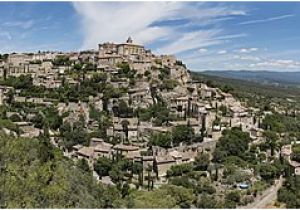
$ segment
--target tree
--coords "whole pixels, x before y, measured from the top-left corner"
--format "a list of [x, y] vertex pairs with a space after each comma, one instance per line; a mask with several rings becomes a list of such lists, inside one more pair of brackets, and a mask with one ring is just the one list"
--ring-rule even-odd
[[53, 65], [60, 66], [65, 65], [69, 65], [70, 63], [69, 57], [62, 55], [58, 55], [58, 57], [57, 55], [53, 61], [52, 60]]
[[33, 117], [32, 121], [35, 126], [36, 127], [40, 129], [42, 129], [44, 125], [44, 117], [39, 113], [38, 113]]
[[281, 174], [279, 174], [280, 172], [273, 164], [269, 163], [261, 163], [259, 166], [259, 173], [262, 178], [263, 179], [268, 182], [272, 182], [275, 178], [279, 176]]
[[283, 185], [279, 190], [277, 194], [278, 196], [278, 201], [286, 204], [286, 208], [296, 209], [300, 208], [300, 184], [300, 176], [290, 176], [284, 181]]
[[21, 117], [17, 114], [13, 114], [12, 117], [11, 115], [9, 119], [14, 122], [18, 122], [22, 121]]
[[274, 156], [275, 150], [276, 149], [278, 148], [278, 138], [275, 132], [270, 131], [266, 131], [265, 130], [264, 135], [266, 138], [266, 145], [269, 149], [270, 147], [271, 152], [271, 156]]
[[87, 159], [79, 159], [77, 163], [77, 167], [82, 170], [86, 172], [91, 172], [90, 168], [87, 161], [85, 160]]
[[275, 114], [269, 115], [271, 114], [269, 114], [265, 116], [261, 125], [263, 129], [268, 130], [269, 130], [281, 133], [285, 131], [286, 130], [285, 126], [283, 122], [283, 117], [279, 115]]
[[168, 183], [173, 185], [180, 186], [191, 189], [195, 189], [196, 187], [196, 186], [193, 181], [195, 180], [190, 179], [189, 176], [185, 175], [183, 176], [178, 176], [172, 177], [168, 179]]
[[120, 100], [118, 106], [118, 116], [121, 117], [128, 117], [131, 112], [131, 111], [127, 104], [124, 100]]
[[190, 173], [193, 169], [192, 165], [187, 163], [183, 164], [170, 166], [172, 167], [167, 171], [167, 175], [168, 177], [175, 176], [181, 176], [188, 173], [189, 171]]
[[90, 105], [89, 108], [89, 117], [92, 119], [98, 121], [101, 116], [100, 110], [99, 112], [95, 107], [96, 106]]
[[12, 103], [14, 99], [14, 93], [15, 95], [14, 90], [10, 89], [7, 94], [7, 98], [6, 102], [9, 104], [13, 104]]
[[214, 194], [216, 191], [215, 187], [212, 186], [210, 182], [207, 178], [201, 178], [200, 181], [198, 181], [196, 188], [197, 193], [202, 194]]
[[194, 164], [195, 170], [199, 170], [206, 171], [208, 166], [209, 166], [210, 162], [210, 155], [207, 153], [200, 153], [195, 159]]
[[222, 208], [218, 205], [220, 205], [217, 201], [215, 197], [211, 195], [210, 195], [205, 194], [201, 195], [197, 201], [196, 207], [200, 209], [209, 209]]
[[234, 165], [229, 165], [225, 167], [225, 170], [223, 174], [224, 175], [226, 179], [226, 183], [229, 184], [233, 185], [234, 184], [243, 182], [248, 181], [250, 181], [251, 177], [251, 174], [248, 173], [239, 169], [239, 168]]
[[94, 73], [92, 79], [92, 83], [105, 83], [107, 80], [107, 74], [105, 73]]
[[165, 148], [169, 148], [171, 147], [171, 143], [172, 141], [170, 133], [155, 133], [151, 135], [149, 140], [149, 144], [155, 146], [157, 146]]
[[111, 120], [106, 112], [102, 112], [100, 115], [99, 120], [98, 118], [99, 129], [102, 137], [106, 137], [106, 131], [108, 127], [112, 125], [112, 121]]
[[191, 208], [192, 205], [195, 200], [195, 198], [193, 194], [191, 189], [187, 189], [183, 187], [179, 186], [169, 185], [163, 185], [165, 186], [159, 188], [152, 191], [147, 191], [145, 192], [141, 191], [137, 191], [133, 192], [130, 196], [132, 200], [132, 207], [135, 208]]
[[249, 133], [244, 132], [239, 128], [233, 128], [230, 130], [225, 130], [222, 132], [222, 136], [217, 143], [216, 148], [213, 154], [213, 161], [216, 162], [220, 162], [218, 163], [224, 162], [226, 158], [230, 156], [234, 156], [242, 158], [244, 157], [244, 153], [248, 150], [248, 143], [249, 143], [251, 139], [250, 138]]
[[236, 206], [240, 201], [241, 197], [239, 192], [237, 191], [232, 191], [228, 193], [227, 193], [225, 197], [225, 207], [228, 208], [235, 208]]
[[43, 110], [45, 120], [48, 122], [49, 126], [49, 128], [56, 130], [61, 126], [63, 122], [63, 118], [59, 115], [58, 110], [53, 106], [49, 106]]
[[125, 134], [125, 138], [127, 143], [128, 141], [128, 134], [129, 130], [128, 125], [129, 127], [129, 121], [127, 120], [122, 120], [122, 122], [121, 122], [123, 131]]
[[121, 184], [123, 180], [125, 175], [121, 168], [117, 165], [114, 165], [110, 171], [109, 170], [109, 175], [112, 181], [118, 185], [116, 186], [121, 186]]
[[121, 192], [122, 198], [125, 198], [128, 194], [129, 196], [129, 190], [130, 188], [128, 183], [126, 182], [125, 182], [122, 187]]
[[191, 143], [194, 136], [194, 132], [192, 128], [190, 126], [184, 125], [179, 125], [173, 128], [172, 129], [172, 137], [173, 145], [176, 146], [183, 142], [184, 143]]
[[89, 141], [88, 135], [86, 131], [83, 126], [83, 124], [79, 122], [75, 122], [72, 127], [69, 122], [64, 124], [60, 127], [60, 133], [63, 138], [62, 144], [67, 150], [71, 150], [73, 146], [77, 145], [78, 144], [84, 145], [88, 145]]
[[133, 161], [131, 170], [133, 174], [138, 174], [138, 185], [141, 186], [143, 185], [143, 164], [138, 162], [134, 162]]
[[150, 188], [150, 184], [152, 181], [152, 187], [153, 185], [153, 178], [151, 174], [152, 170], [153, 169], [151, 165], [148, 165], [146, 169], [147, 173], [147, 178], [148, 184], [147, 187], [149, 192]]
[[109, 175], [109, 171], [112, 169], [112, 161], [109, 159], [105, 157], [99, 157], [95, 163], [94, 164], [94, 168], [95, 172], [99, 175], [99, 177], [107, 176]]

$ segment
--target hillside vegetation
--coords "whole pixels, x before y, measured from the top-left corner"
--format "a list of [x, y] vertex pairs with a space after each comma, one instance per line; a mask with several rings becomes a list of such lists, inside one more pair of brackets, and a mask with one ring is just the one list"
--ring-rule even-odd
[[242, 80], [209, 75], [201, 73], [192, 72], [193, 79], [207, 84], [213, 87], [217, 87], [221, 88], [224, 92], [228, 92], [239, 98], [242, 102], [243, 101], [247, 102], [249, 106], [266, 109], [268, 109], [272, 103], [276, 104], [289, 109], [300, 109], [300, 88], [284, 86], [278, 86], [267, 84], [261, 84], [261, 83]]
[[71, 160], [64, 158], [59, 150], [54, 148], [42, 138], [38, 139], [17, 138], [6, 136], [1, 133], [0, 140], [0, 207], [3, 208], [106, 208], [113, 207], [112, 202], [118, 195], [113, 189], [97, 184], [91, 175], [91, 172], [83, 167], [75, 165]]

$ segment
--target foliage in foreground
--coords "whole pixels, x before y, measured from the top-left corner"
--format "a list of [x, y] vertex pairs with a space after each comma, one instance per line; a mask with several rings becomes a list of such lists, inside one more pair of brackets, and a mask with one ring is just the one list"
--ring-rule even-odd
[[59, 150], [53, 148], [46, 139], [42, 138], [38, 139], [16, 138], [1, 135], [0, 138], [0, 202], [1, 208], [109, 208], [113, 207], [113, 202], [118, 196], [118, 192], [114, 188], [110, 188], [97, 184], [91, 175], [91, 172], [84, 170], [76, 165], [71, 161], [64, 158]]

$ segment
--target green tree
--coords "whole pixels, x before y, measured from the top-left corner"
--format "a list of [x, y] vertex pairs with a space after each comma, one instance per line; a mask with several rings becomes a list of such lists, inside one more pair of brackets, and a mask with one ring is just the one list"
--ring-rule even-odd
[[180, 125], [173, 128], [172, 129], [172, 137], [173, 145], [176, 146], [183, 142], [184, 143], [191, 143], [193, 139], [194, 135], [194, 131], [193, 130], [190, 126], [186, 125]]
[[76, 165], [77, 165], [78, 168], [86, 172], [91, 172], [91, 170], [89, 166], [87, 161], [85, 160], [87, 159], [79, 159]]
[[95, 163], [94, 164], [94, 169], [97, 174], [101, 177], [104, 176], [108, 176], [109, 174], [109, 172], [112, 168], [112, 161], [109, 159], [105, 157], [99, 157]]
[[63, 138], [62, 144], [67, 150], [71, 150], [73, 146], [79, 144], [87, 146], [89, 142], [88, 135], [85, 129], [82, 124], [83, 123], [77, 122], [72, 126], [68, 123], [64, 123], [60, 128], [60, 133]]
[[167, 171], [167, 175], [168, 177], [175, 176], [181, 176], [190, 172], [193, 170], [193, 166], [190, 164], [187, 163], [183, 164], [170, 166], [172, 167]]
[[197, 193], [202, 194], [211, 194], [211, 195], [215, 193], [216, 191], [215, 187], [212, 185], [211, 185], [210, 181], [206, 178], [201, 178], [198, 182], [196, 188]]
[[250, 138], [249, 133], [244, 132], [239, 128], [233, 128], [230, 130], [225, 130], [222, 132], [222, 136], [217, 143], [216, 148], [213, 154], [213, 160], [216, 162], [224, 162], [227, 157], [231, 156], [235, 156], [243, 158], [244, 157], [244, 153], [248, 150], [248, 143], [249, 143], [251, 139]]
[[17, 114], [13, 114], [12, 117], [11, 115], [9, 119], [14, 122], [18, 122], [22, 121], [21, 117]]
[[14, 94], [15, 94], [13, 90], [11, 89], [10, 89], [7, 94], [7, 98], [6, 101], [8, 104], [12, 104], [13, 100], [14, 100]]
[[201, 153], [197, 155], [195, 159], [194, 164], [195, 169], [198, 170], [206, 171], [210, 163], [210, 155], [207, 153]]
[[187, 189], [183, 187], [179, 186], [169, 185], [164, 185], [164, 187], [161, 187], [152, 191], [142, 192], [144, 191], [137, 191], [133, 192], [130, 196], [132, 199], [133, 204], [132, 205], [133, 208], [191, 208], [192, 205], [195, 200], [195, 198], [193, 194], [191, 189]]
[[300, 208], [300, 176], [290, 176], [284, 181], [283, 185], [279, 190], [277, 194], [278, 194], [278, 201], [286, 204], [286, 208], [291, 208], [295, 209]]
[[280, 172], [277, 167], [270, 163], [261, 163], [259, 166], [259, 173], [262, 178], [263, 179], [268, 182], [272, 182], [274, 179], [280, 175]]
[[274, 156], [276, 148], [277, 150], [279, 146], [277, 140], [278, 142], [278, 138], [275, 132], [270, 131], [266, 131], [265, 130], [264, 135], [266, 139], [266, 145], [269, 149], [270, 147], [271, 152], [271, 156]]
[[221, 207], [219, 203], [217, 201], [215, 197], [216, 196], [204, 194], [202, 195], [201, 195], [197, 201], [196, 207], [200, 209], [212, 209], [219, 208]]
[[149, 140], [149, 144], [155, 146], [159, 146], [165, 148], [169, 148], [171, 147], [171, 143], [172, 141], [170, 133], [155, 133], [151, 135]]
[[232, 191], [228, 193], [227, 193], [225, 197], [225, 207], [228, 208], [235, 208], [238, 203], [240, 202], [241, 198], [240, 192], [236, 191]]

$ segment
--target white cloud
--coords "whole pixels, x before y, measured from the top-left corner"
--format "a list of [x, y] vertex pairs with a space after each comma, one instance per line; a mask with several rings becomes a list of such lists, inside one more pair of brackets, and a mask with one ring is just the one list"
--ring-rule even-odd
[[167, 45], [159, 49], [159, 52], [165, 54], [174, 54], [197, 48], [211, 46], [211, 45], [215, 45], [221, 43], [221, 41], [216, 39], [217, 35], [222, 31], [213, 29], [211, 30], [204, 30], [193, 32], [189, 32], [185, 33], [178, 39], [170, 44]]
[[14, 21], [6, 22], [2, 23], [2, 26], [7, 27], [20, 27], [24, 29], [28, 29], [32, 27], [34, 24], [34, 20], [28, 20], [24, 21]]
[[[222, 43], [221, 39], [230, 39], [236, 37], [222, 37], [224, 30], [213, 27], [209, 29], [198, 29], [194, 31], [186, 30], [191, 25], [212, 25], [229, 16], [231, 17], [235, 16], [246, 15], [245, 11], [233, 9], [223, 6], [218, 6], [210, 7], [206, 4], [202, 2], [195, 3], [181, 2], [74, 2], [73, 5], [80, 17], [84, 40], [82, 46], [83, 49], [97, 47], [98, 43], [109, 41], [114, 42], [123, 42], [128, 36], [132, 36], [137, 43], [144, 44], [150, 44], [158, 40], [163, 40], [162, 44], [158, 50], [161, 53], [179, 53], [183, 51], [200, 48], [216, 44]], [[177, 19], [184, 19], [189, 23], [176, 25], [164, 25], [163, 21], [179, 20]]]
[[239, 51], [237, 52], [244, 53], [249, 53], [254, 52], [258, 50], [258, 48], [242, 48], [236, 51]]
[[253, 61], [259, 61], [262, 59], [260, 57], [256, 56], [240, 56], [238, 57], [240, 60]]
[[[137, 2], [139, 3], [131, 2], [73, 2], [74, 7], [82, 19], [81, 23], [84, 36], [84, 42], [82, 48], [92, 48], [96, 47], [98, 43], [109, 41], [118, 42], [123, 42], [128, 36], [132, 36], [136, 41], [141, 43], [146, 42], [150, 42], [156, 39], [165, 37], [170, 33], [166, 27], [152, 27], [151, 24], [162, 19], [174, 19], [176, 11], [180, 8], [181, 3], [171, 2]], [[145, 41], [145, 35], [148, 35]]]
[[246, 54], [238, 54], [232, 53], [234, 54], [228, 52], [223, 54], [218, 54], [219, 50], [215, 56], [206, 56], [201, 58], [197, 57], [186, 58], [186, 60], [191, 66], [195, 70], [262, 70], [285, 71], [300, 71], [300, 61], [291, 59], [277, 59], [269, 55], [263, 54], [256, 55]]
[[234, 34], [224, 35], [217, 38], [220, 40], [225, 40], [239, 38], [247, 36], [247, 34], [243, 33], [239, 34]]
[[282, 69], [300, 69], [300, 62], [288, 59], [289, 60], [281, 59], [271, 59], [263, 62], [261, 62], [254, 64], [257, 67], [269, 68]]
[[286, 14], [288, 15], [284, 15], [272, 17], [264, 19], [252, 20], [239, 23], [239, 25], [246, 25], [250, 24], [261, 23], [273, 21], [280, 20], [288, 18], [295, 16], [294, 14]]
[[201, 48], [199, 49], [198, 50], [199, 53], [205, 53], [209, 51], [205, 48]]
[[227, 52], [227, 50], [221, 50], [216, 53], [221, 55], [222, 54], [226, 54]]

